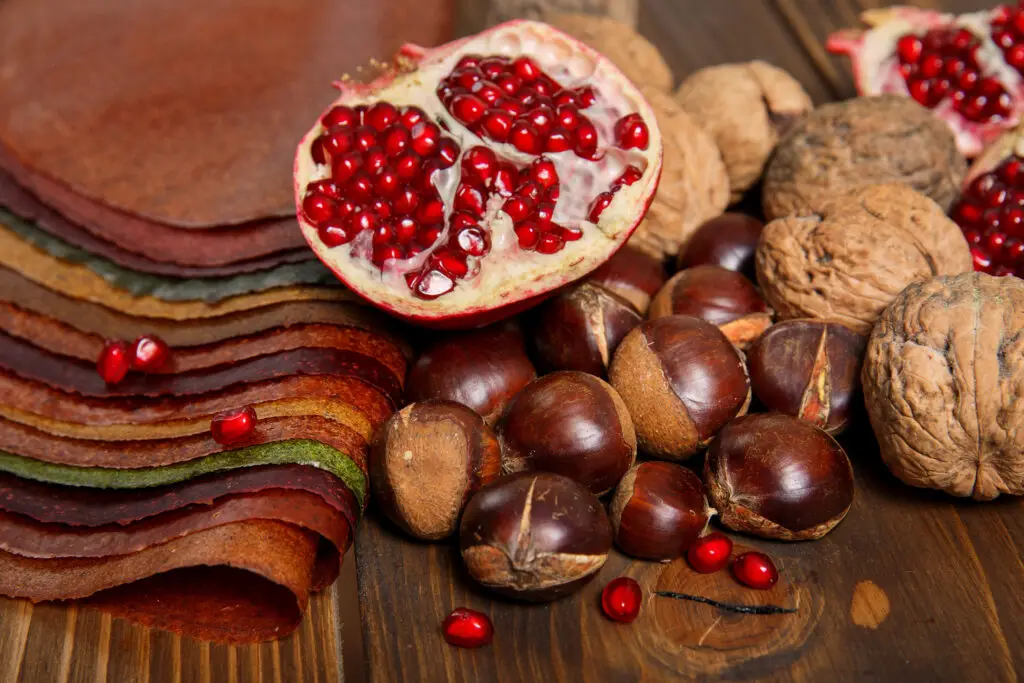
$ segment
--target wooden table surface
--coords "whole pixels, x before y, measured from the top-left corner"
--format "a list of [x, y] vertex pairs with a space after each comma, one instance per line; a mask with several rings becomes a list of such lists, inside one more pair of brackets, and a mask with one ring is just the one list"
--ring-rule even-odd
[[[1017, 498], [977, 504], [904, 487], [882, 468], [865, 420], [844, 440], [857, 472], [857, 499], [846, 521], [821, 542], [794, 544], [745, 543], [769, 551], [780, 563], [783, 578], [773, 591], [755, 596], [738, 588], [725, 576], [696, 576], [681, 561], [665, 565], [633, 561], [615, 553], [595, 581], [576, 595], [551, 605], [525, 606], [493, 599], [467, 582], [453, 546], [414, 544], [371, 516], [359, 531], [356, 547], [364, 658], [348, 654], [344, 673], [349, 681], [587, 682], [742, 680], [791, 681], [1014, 681], [1024, 669], [1024, 510]], [[342, 678], [343, 622], [346, 654], [360, 639], [353, 596], [342, 582], [314, 599], [298, 633], [279, 642], [240, 648], [206, 644], [135, 626], [83, 609], [0, 599], [0, 683], [65, 681], [126, 682], [336, 681]], [[847, 65], [826, 55], [821, 40], [836, 27], [855, 25], [859, 11], [878, 3], [847, 0], [639, 0], [638, 26], [661, 50], [679, 78], [707, 64], [763, 58], [792, 72], [819, 103], [853, 94]], [[623, 573], [636, 577], [646, 590], [675, 590], [730, 601], [761, 601], [798, 609], [794, 615], [744, 616], [693, 603], [649, 597], [638, 621], [627, 627], [602, 618], [597, 599], [602, 584]], [[469, 606], [489, 613], [497, 630], [494, 645], [477, 651], [450, 649], [439, 636], [439, 622], [455, 606]], [[962, 11], [985, 7], [977, 0], [915, 3]]]

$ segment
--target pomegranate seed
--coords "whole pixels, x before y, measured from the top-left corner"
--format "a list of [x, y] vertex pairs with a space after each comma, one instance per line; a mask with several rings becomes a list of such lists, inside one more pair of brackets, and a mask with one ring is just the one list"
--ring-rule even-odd
[[130, 368], [132, 354], [127, 343], [121, 340], [107, 340], [97, 360], [97, 372], [106, 384], [117, 384], [125, 378]]
[[211, 435], [216, 442], [223, 445], [230, 445], [238, 443], [254, 433], [257, 421], [257, 416], [253, 406], [246, 406], [237, 410], [220, 412], [211, 419]]
[[439, 143], [437, 152], [438, 154], [439, 169], [445, 169], [450, 168], [458, 159], [460, 150], [457, 144], [449, 138], [445, 138]]
[[641, 178], [642, 178], [643, 172], [637, 167], [633, 165], [628, 165], [625, 169], [620, 177], [616, 180], [615, 184], [620, 185], [629, 186], [633, 184]]
[[985, 200], [989, 207], [995, 208], [1000, 207], [1005, 201], [1008, 195], [1008, 192], [1005, 187], [1000, 184], [995, 184], [985, 197]]
[[351, 198], [358, 203], [364, 203], [371, 199], [373, 192], [373, 182], [368, 175], [360, 171], [351, 180], [346, 188], [347, 196]]
[[551, 153], [557, 153], [567, 151], [572, 149], [572, 137], [570, 132], [561, 127], [557, 127], [552, 130], [545, 139], [545, 151]]
[[400, 116], [400, 122], [405, 128], [410, 129], [420, 122], [425, 120], [426, 116], [421, 108], [414, 106], [409, 106], [402, 109]]
[[1001, 219], [999, 211], [990, 209], [983, 212], [982, 217], [982, 222], [986, 232], [997, 230], [1001, 227]]
[[501, 109], [492, 109], [487, 111], [482, 121], [482, 125], [489, 137], [499, 142], [503, 142], [507, 139], [513, 123], [513, 115]]
[[477, 188], [467, 184], [463, 183], [457, 188], [454, 199], [454, 204], [455, 208], [469, 212], [478, 218], [482, 218], [485, 210], [485, 198], [482, 192]]
[[480, 62], [479, 67], [484, 76], [490, 80], [494, 80], [506, 70], [508, 63], [507, 59], [503, 57], [491, 57]]
[[337, 184], [346, 184], [362, 166], [362, 159], [360, 154], [356, 152], [352, 152], [343, 156], [332, 164], [332, 177]]
[[508, 95], [515, 95], [519, 91], [523, 84], [523, 80], [514, 74], [505, 73], [496, 78], [496, 84], [501, 91]]
[[564, 241], [561, 236], [553, 232], [547, 232], [541, 235], [537, 243], [536, 249], [539, 253], [548, 254], [552, 254], [564, 248]]
[[564, 241], [568, 242], [571, 241], [577, 241], [583, 237], [583, 232], [581, 228], [575, 226], [573, 227], [559, 226], [558, 233]]
[[378, 132], [382, 132], [398, 120], [399, 116], [398, 110], [391, 104], [387, 102], [376, 102], [367, 109], [364, 116], [364, 122]]
[[477, 122], [482, 118], [487, 108], [487, 104], [481, 98], [468, 94], [455, 96], [452, 100], [451, 109], [454, 116], [463, 123], [470, 124]]
[[477, 227], [477, 219], [470, 213], [466, 211], [454, 211], [451, 217], [450, 222], [452, 229], [457, 231], [462, 228], [470, 226]]
[[389, 169], [385, 169], [378, 177], [375, 186], [377, 194], [386, 197], [391, 197], [397, 192], [401, 184], [401, 180], [396, 171]]
[[596, 93], [590, 86], [584, 86], [576, 91], [576, 97], [579, 104], [580, 108], [587, 108], [594, 104], [596, 100]]
[[483, 79], [483, 74], [478, 68], [468, 68], [466, 69], [458, 69], [452, 72], [450, 79], [459, 86], [468, 90]]
[[356, 211], [357, 205], [350, 199], [345, 199], [338, 203], [337, 210], [337, 218], [346, 218]]
[[442, 227], [436, 225], [422, 228], [418, 238], [418, 241], [426, 247], [433, 246], [439, 238], [442, 231]]
[[414, 293], [421, 298], [431, 300], [443, 295], [451, 291], [454, 287], [454, 280], [439, 270], [429, 270], [416, 279], [414, 285]]
[[388, 243], [394, 239], [395, 233], [393, 226], [389, 223], [380, 223], [374, 230], [372, 238], [372, 244], [376, 245], [380, 245]]
[[493, 186], [501, 195], [506, 196], [512, 194], [515, 185], [518, 181], [518, 171], [511, 163], [501, 163], [495, 172]]
[[977, 271], [988, 272], [993, 265], [992, 258], [982, 250], [976, 246], [971, 248], [971, 252], [974, 270]]
[[386, 167], [387, 159], [383, 150], [378, 147], [373, 147], [367, 151], [364, 157], [364, 168], [369, 175], [376, 175]]
[[371, 259], [373, 263], [379, 267], [382, 267], [386, 261], [393, 260], [399, 260], [404, 257], [404, 253], [401, 247], [394, 245], [379, 245], [374, 247]]
[[556, 106], [560, 108], [564, 106], [573, 106], [577, 105], [577, 98], [573, 92], [566, 90], [562, 90], [554, 94], [553, 101]]
[[349, 242], [355, 237], [356, 233], [348, 223], [340, 219], [332, 219], [318, 228], [318, 234], [319, 238], [324, 245], [328, 247], [335, 247]]
[[410, 181], [418, 176], [421, 166], [421, 158], [413, 154], [406, 154], [401, 157], [395, 162], [396, 166], [396, 171], [399, 178], [405, 181]]
[[416, 211], [416, 219], [423, 225], [427, 226], [439, 224], [444, 220], [444, 206], [440, 199], [432, 198], [421, 204]]
[[1007, 263], [1012, 263], [1019, 264], [1024, 257], [1024, 241], [1015, 239], [1007, 242], [1005, 250], [1005, 259]]
[[349, 220], [353, 230], [358, 233], [366, 230], [373, 231], [376, 227], [378, 223], [377, 217], [370, 209], [360, 209], [352, 215]]
[[1015, 40], [1015, 38], [1012, 32], [1004, 30], [998, 30], [993, 32], [992, 37], [993, 41], [1003, 50], [1005, 51], [1013, 47]]
[[909, 93], [914, 100], [925, 106], [930, 106], [931, 102], [930, 90], [931, 82], [925, 79], [911, 79], [907, 84]]
[[643, 150], [647, 149], [649, 142], [649, 135], [647, 127], [639, 114], [629, 114], [619, 119], [615, 125], [615, 133], [618, 146], [623, 149], [631, 149], [635, 148]]
[[413, 219], [407, 216], [398, 219], [394, 225], [394, 238], [397, 243], [402, 245], [406, 245], [412, 242], [419, 228], [418, 223]]
[[482, 183], [486, 183], [493, 175], [497, 167], [497, 159], [495, 153], [489, 148], [481, 146], [476, 146], [469, 149], [463, 157], [462, 162], [462, 169], [464, 177], [473, 179]]
[[554, 210], [554, 203], [546, 202], [537, 205], [537, 207], [535, 215], [538, 222], [543, 224], [551, 221]]
[[488, 81], [482, 81], [474, 86], [470, 92], [488, 105], [492, 105], [503, 96], [502, 90], [496, 85]]
[[311, 145], [310, 152], [311, 157], [315, 164], [320, 165], [326, 164], [328, 157], [326, 152], [324, 149], [324, 140], [325, 136], [320, 136], [315, 139]]
[[523, 82], [528, 83], [535, 81], [541, 74], [541, 70], [530, 57], [522, 56], [515, 59], [512, 63], [512, 68], [515, 73]]
[[368, 126], [365, 125], [358, 127], [355, 131], [354, 143], [355, 149], [361, 152], [365, 152], [375, 146], [377, 142], [375, 130]]
[[968, 29], [961, 28], [954, 33], [952, 41], [953, 48], [958, 51], [962, 51], [971, 45], [975, 41], [975, 37]]
[[510, 216], [514, 223], [518, 223], [523, 221], [530, 216], [534, 207], [534, 203], [531, 199], [524, 197], [513, 197], [505, 202], [502, 208], [504, 212]]
[[412, 138], [411, 145], [413, 150], [422, 157], [431, 155], [435, 150], [438, 144], [440, 137], [440, 130], [436, 125], [430, 122], [421, 122], [414, 125], [411, 131]]
[[601, 604], [603, 613], [611, 619], [623, 623], [632, 623], [638, 616], [641, 608], [643, 593], [638, 583], [630, 577], [618, 577], [607, 584], [603, 589], [601, 595]]
[[602, 213], [611, 203], [614, 197], [614, 195], [610, 192], [605, 192], [598, 195], [595, 199], [588, 215], [588, 220], [593, 223], [597, 223]]
[[538, 201], [542, 198], [543, 193], [539, 184], [531, 180], [526, 180], [516, 187], [515, 192], [516, 195], [533, 200], [534, 202]]
[[515, 117], [523, 115], [526, 111], [526, 107], [517, 100], [509, 98], [502, 98], [496, 103], [498, 108], [510, 114]]
[[154, 372], [162, 368], [170, 358], [170, 347], [161, 339], [153, 335], [144, 335], [137, 338], [133, 345], [131, 363], [132, 367], [143, 372]]
[[987, 235], [985, 242], [985, 245], [989, 253], [994, 259], [998, 260], [1000, 254], [1007, 240], [1007, 236], [1000, 232], [994, 232]]
[[1020, 173], [1022, 164], [1020, 158], [1013, 157], [1001, 164], [996, 170], [996, 172], [1001, 180], [1008, 184], [1013, 184], [1016, 180]]
[[1004, 207], [1000, 222], [1001, 225], [1008, 235], [1016, 237], [1024, 237], [1024, 209], [1017, 207]]
[[370, 203], [370, 208], [375, 215], [385, 219], [391, 217], [392, 211], [390, 204], [382, 198], [376, 198]]
[[392, 203], [392, 207], [395, 213], [402, 215], [411, 215], [416, 209], [419, 203], [419, 196], [412, 188], [404, 187], [400, 191]]
[[434, 262], [436, 267], [450, 276], [455, 279], [459, 279], [465, 276], [468, 272], [468, 268], [464, 256], [446, 250], [442, 250], [434, 253]]
[[960, 89], [964, 91], [968, 91], [974, 88], [980, 79], [978, 72], [972, 69], [973, 70], [966, 70], [959, 75], [957, 79], [957, 83]]
[[1006, 118], [1010, 115], [1012, 104], [1011, 96], [1006, 92], [1002, 92], [996, 96], [992, 103], [992, 114], [998, 116]]
[[463, 252], [469, 255], [478, 257], [486, 254], [490, 248], [490, 244], [488, 236], [482, 229], [477, 226], [471, 226], [461, 229], [456, 236], [456, 243]]
[[341, 189], [337, 184], [330, 180], [320, 180], [312, 183], [308, 186], [307, 190], [312, 193], [322, 194], [336, 200], [340, 198], [341, 194]]
[[976, 230], [968, 230], [964, 231], [964, 235], [970, 245], [977, 245], [981, 243], [982, 237], [981, 233]]
[[771, 589], [778, 581], [778, 572], [771, 558], [760, 552], [750, 551], [739, 555], [733, 563], [732, 568], [733, 574], [739, 582], [751, 588], [762, 590]]
[[518, 120], [513, 124], [508, 141], [520, 151], [529, 154], [535, 154], [541, 151], [540, 139], [537, 131], [528, 121]]
[[330, 129], [337, 129], [355, 127], [359, 122], [359, 115], [350, 107], [343, 105], [339, 105], [334, 107], [330, 110], [322, 117], [321, 122], [324, 127]]
[[541, 234], [540, 226], [535, 221], [525, 221], [514, 228], [518, 241], [519, 246], [524, 249], [533, 249], [537, 244]]
[[550, 131], [554, 119], [555, 113], [550, 107], [544, 106], [538, 106], [530, 111], [526, 116], [527, 120], [531, 123], [540, 135], [545, 135]]
[[934, 78], [940, 74], [943, 64], [943, 60], [938, 54], [928, 54], [921, 60], [920, 69], [921, 75], [926, 78]]
[[534, 161], [529, 168], [529, 176], [534, 181], [543, 189], [547, 190], [558, 183], [558, 175], [554, 164], [549, 160], [542, 157]]
[[695, 571], [702, 573], [714, 573], [724, 568], [728, 563], [733, 547], [732, 541], [724, 534], [720, 532], [713, 532], [698, 539], [689, 549], [687, 553], [687, 558], [690, 565]]
[[419, 179], [419, 185], [420, 189], [426, 192], [432, 192], [436, 189], [433, 183], [433, 174], [441, 168], [441, 162], [436, 159], [431, 159], [424, 162], [421, 175]]
[[932, 83], [931, 88], [931, 100], [936, 103], [948, 94], [952, 87], [951, 81], [947, 78], [943, 78]]
[[482, 59], [480, 55], [469, 54], [462, 57], [456, 65], [456, 69], [470, 68], [477, 67]]
[[355, 143], [355, 137], [353, 132], [349, 130], [340, 130], [329, 133], [321, 138], [322, 142], [321, 145], [327, 159], [334, 159], [351, 150]]
[[556, 112], [556, 122], [562, 127], [571, 132], [578, 126], [580, 120], [580, 116], [574, 107], [570, 106], [559, 106]]
[[574, 148], [577, 154], [584, 155], [588, 155], [596, 150], [598, 142], [597, 131], [593, 124], [588, 120], [582, 119], [574, 132], [575, 140], [575, 144]]
[[452, 87], [449, 82], [446, 81], [438, 88], [437, 93], [439, 98], [446, 107], [448, 107], [455, 96], [462, 94], [466, 94], [467, 92], [464, 88], [456, 87]]
[[316, 225], [324, 223], [335, 215], [336, 203], [330, 198], [321, 194], [314, 193], [307, 196], [303, 202], [303, 213], [310, 222]]
[[388, 158], [392, 158], [399, 157], [406, 150], [409, 145], [411, 135], [407, 129], [399, 125], [395, 125], [390, 128], [382, 135], [381, 144]]
[[915, 64], [919, 61], [922, 51], [922, 41], [915, 35], [909, 34], [901, 37], [897, 42], [897, 52], [902, 63]]

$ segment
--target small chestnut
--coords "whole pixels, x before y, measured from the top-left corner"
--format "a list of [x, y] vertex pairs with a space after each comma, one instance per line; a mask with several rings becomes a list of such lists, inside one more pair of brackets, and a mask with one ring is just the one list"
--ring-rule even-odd
[[750, 280], [738, 273], [713, 265], [702, 265], [679, 272], [671, 278], [653, 300], [648, 314], [651, 319], [669, 315], [687, 315], [698, 317], [719, 327], [729, 340], [742, 349], [760, 336], [772, 324], [771, 311]]
[[562, 371], [550, 374], [533, 381], [514, 397], [498, 426], [498, 437], [502, 447], [504, 472], [535, 471], [550, 471], [567, 476], [599, 495], [612, 489], [636, 460], [637, 442], [631, 418], [622, 400], [614, 389], [601, 379], [582, 372]]
[[612, 543], [611, 525], [600, 501], [586, 488], [564, 476], [546, 472], [525, 472], [502, 477], [477, 492], [470, 500], [463, 514], [459, 537], [462, 558], [471, 578], [502, 595], [530, 601], [547, 601], [566, 595], [592, 579], [606, 562]]
[[462, 404], [444, 400], [429, 400], [411, 404], [394, 414], [378, 429], [369, 454], [371, 484], [376, 502], [387, 516], [406, 532], [419, 539], [434, 540], [445, 538], [455, 532], [463, 506], [475, 490], [499, 477], [501, 464], [500, 447], [494, 434], [480, 416]]
[[636, 248], [626, 245], [587, 278], [588, 282], [600, 285], [631, 302], [641, 314], [645, 314], [654, 295], [661, 289], [667, 278], [663, 263], [652, 256]]
[[729, 270], [739, 272], [752, 281], [755, 279], [755, 254], [760, 235], [764, 225], [760, 220], [741, 213], [727, 212], [705, 222], [697, 229], [678, 256], [676, 268], [680, 270], [706, 264], [719, 266]]
[[596, 284], [585, 282], [558, 295], [540, 306], [536, 313], [532, 337], [539, 362], [546, 370], [575, 370], [605, 377], [612, 353], [622, 338], [643, 320], [633, 304], [622, 297]]
[[698, 318], [674, 315], [645, 321], [626, 336], [614, 355], [609, 371], [610, 381], [622, 398], [632, 418], [641, 450], [657, 458], [680, 460], [689, 457], [705, 446], [730, 419], [746, 413], [751, 395], [744, 361], [740, 352], [717, 327]]
[[502, 323], [482, 329], [446, 335], [426, 348], [409, 371], [405, 387], [406, 399], [411, 402], [437, 398], [460, 402], [480, 414], [488, 424], [494, 424], [511, 398], [537, 375], [526, 351], [522, 335], [517, 328]]
[[763, 537], [784, 540], [816, 539], [825, 535], [845, 517], [852, 504], [854, 496], [853, 470], [846, 453], [830, 435], [814, 426], [790, 416], [774, 413], [761, 413], [737, 418], [724, 427], [708, 450], [705, 465], [705, 481], [711, 501], [725, 527]]
[[666, 462], [645, 462], [636, 465], [623, 477], [617, 488], [609, 509], [615, 543], [623, 552], [634, 557], [667, 562], [682, 555], [697, 541], [708, 525], [710, 513], [700, 478], [692, 471], [680, 465]]
[[805, 319], [795, 319], [781, 322], [768, 330], [747, 349], [749, 375], [753, 393], [768, 409], [797, 417], [834, 434], [843, 431], [849, 423], [859, 388], [860, 370], [867, 343], [866, 337], [837, 322]]

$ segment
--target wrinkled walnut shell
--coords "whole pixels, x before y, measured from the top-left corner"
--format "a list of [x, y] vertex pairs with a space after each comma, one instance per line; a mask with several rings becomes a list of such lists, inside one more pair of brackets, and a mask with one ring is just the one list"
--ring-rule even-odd
[[944, 122], [908, 97], [886, 95], [867, 98], [858, 98], [819, 107], [795, 124], [780, 142], [765, 172], [763, 195], [764, 214], [769, 220], [802, 211], [815, 211], [838, 194], [881, 183], [903, 183], [932, 199], [946, 212], [959, 193], [966, 169], [966, 161], [956, 147], [955, 137]]
[[866, 187], [823, 204], [818, 213], [777, 219], [764, 228], [756, 255], [758, 281], [766, 299], [781, 319], [805, 317], [836, 320], [862, 334], [868, 334], [883, 309], [911, 282], [972, 270], [972, 260], [966, 240], [959, 229], [934, 202], [901, 184]]
[[748, 63], [726, 64], [701, 69], [684, 80], [676, 94], [676, 100], [714, 140], [721, 153], [727, 170], [733, 201], [738, 200], [746, 190], [756, 183], [770, 154], [789, 125], [813, 107], [811, 100], [798, 81], [785, 71], [762, 61], [753, 61]]
[[895, 475], [912, 486], [937, 489], [958, 496], [990, 501], [1001, 494], [1024, 495], [1024, 287], [1024, 281], [1015, 277], [995, 277], [980, 273], [967, 273], [951, 277], [942, 277], [909, 286], [883, 313], [869, 340], [862, 375], [865, 402], [883, 459]]
[[609, 17], [578, 13], [557, 13], [544, 16], [544, 21], [600, 52], [637, 85], [646, 85], [666, 91], [672, 87], [673, 81], [672, 71], [656, 47], [630, 26]]
[[629, 245], [642, 250], [660, 260], [675, 256], [701, 224], [724, 211], [729, 202], [729, 180], [722, 157], [711, 136], [667, 94], [651, 87], [642, 87], [641, 91], [655, 112], [664, 145], [663, 168], [658, 190], [645, 218], [629, 240]]

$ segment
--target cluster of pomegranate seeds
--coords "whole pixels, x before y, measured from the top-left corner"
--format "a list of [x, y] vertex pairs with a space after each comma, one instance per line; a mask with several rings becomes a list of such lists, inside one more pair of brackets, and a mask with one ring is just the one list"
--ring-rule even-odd
[[994, 169], [975, 178], [969, 185], [951, 212], [952, 219], [961, 227], [970, 245], [975, 269], [995, 275], [1007, 275], [1014, 274], [1024, 278], [1024, 159], [1017, 156], [1010, 156]]
[[246, 406], [237, 410], [221, 412], [214, 416], [211, 421], [211, 435], [216, 442], [223, 445], [231, 445], [242, 441], [249, 437], [255, 430], [257, 419], [256, 412], [252, 406]]
[[109, 384], [117, 384], [123, 380], [131, 368], [144, 372], [155, 372], [162, 368], [170, 358], [170, 347], [158, 337], [151, 335], [142, 335], [131, 345], [122, 340], [107, 340], [97, 362], [97, 370], [102, 379]]
[[442, 629], [445, 640], [451, 645], [464, 648], [474, 648], [483, 646], [492, 642], [494, 631], [491, 621], [487, 615], [481, 612], [466, 608], [456, 608], [443, 620]]
[[1003, 6], [991, 22], [992, 39], [1003, 52], [1005, 61], [1024, 76], [1024, 12], [1021, 7], [1013, 7]]
[[643, 595], [642, 590], [637, 581], [629, 577], [618, 577], [607, 584], [601, 592], [601, 604], [603, 613], [611, 619], [623, 623], [632, 623], [638, 616], [642, 605]]
[[900, 72], [906, 82], [909, 93], [916, 101], [932, 109], [948, 98], [955, 110], [968, 120], [980, 123], [988, 122], [995, 117], [1008, 117], [1012, 106], [1012, 98], [999, 81], [984, 74], [978, 60], [981, 41], [968, 29], [954, 26], [931, 29], [923, 35], [907, 34], [898, 39], [896, 49], [900, 64]]

